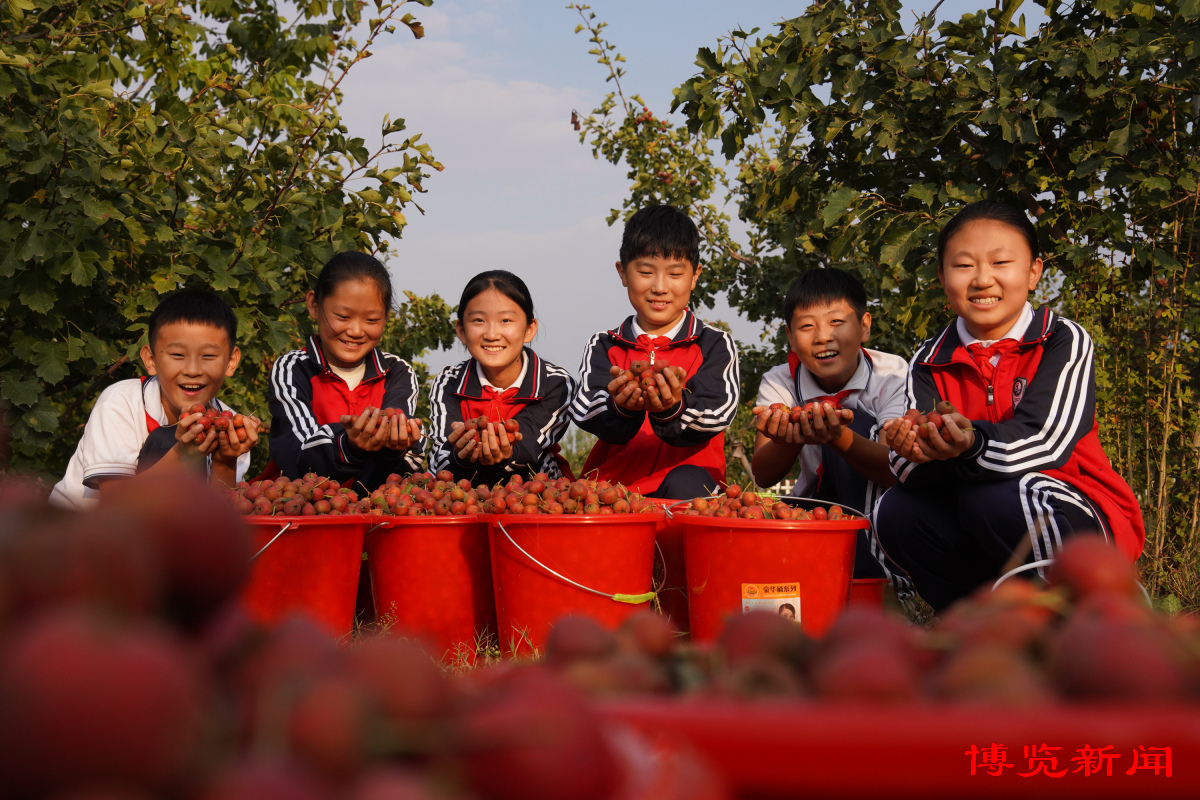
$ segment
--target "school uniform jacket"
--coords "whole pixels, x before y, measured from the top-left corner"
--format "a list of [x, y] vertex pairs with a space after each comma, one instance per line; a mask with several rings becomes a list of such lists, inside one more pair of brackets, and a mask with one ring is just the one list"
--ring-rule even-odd
[[[725, 480], [724, 432], [734, 418], [739, 400], [739, 366], [737, 350], [731, 335], [709, 326], [689, 311], [673, 340], [657, 349], [638, 344], [631, 315], [618, 329], [595, 334], [587, 344], [582, 358], [580, 386], [570, 411], [577, 426], [599, 437], [583, 468], [584, 476], [619, 482], [642, 493], [655, 491], [668, 471], [683, 464], [701, 466], [720, 482]], [[634, 360], [652, 360], [659, 356], [688, 372], [681, 402], [661, 413], [629, 411], [616, 406], [606, 386], [613, 380], [609, 368], [614, 365], [627, 369]]]
[[424, 447], [424, 438], [407, 451], [398, 452], [387, 449], [371, 452], [360, 449], [349, 440], [339, 418], [345, 414], [359, 415], [367, 406], [402, 409], [410, 418], [415, 416], [419, 385], [413, 368], [404, 360], [375, 348], [368, 354], [362, 381], [353, 389], [329, 369], [317, 336], [310, 336], [305, 349], [292, 351], [280, 357], [272, 367], [269, 391], [269, 408], [272, 415], [269, 443], [271, 459], [286, 477], [295, 478], [311, 472], [343, 482], [357, 477], [372, 489], [383, 482], [390, 472], [407, 473], [420, 469]]
[[[562, 477], [555, 446], [570, 424], [568, 405], [576, 390], [576, 382], [566, 370], [543, 360], [531, 349], [523, 348], [527, 366], [521, 385], [499, 393], [481, 384], [475, 358], [445, 368], [433, 383], [430, 399], [431, 421], [430, 471], [450, 470], [458, 479], [467, 478], [474, 484], [492, 485], [504, 481], [515, 472], [525, 475], [543, 472], [555, 479]], [[459, 461], [452, 444], [447, 441], [454, 423], [486, 415], [492, 421], [516, 419], [523, 438], [512, 445], [512, 457], [507, 463], [490, 465]]]
[[1017, 346], [999, 358], [989, 385], [960, 339], [955, 323], [921, 345], [911, 359], [908, 391], [910, 406], [923, 411], [932, 410], [940, 399], [948, 400], [973, 423], [975, 442], [960, 458], [917, 465], [893, 452], [890, 458], [891, 471], [908, 487], [936, 488], [954, 480], [993, 481], [1016, 479], [1036, 471], [1065, 482], [1082, 492], [1102, 515], [1119, 550], [1133, 562], [1144, 547], [1145, 531], [1139, 504], [1127, 483], [1114, 471], [1100, 444], [1095, 416], [1095, 386], [1092, 339], [1078, 324], [1043, 308], [1034, 312], [1033, 320]]

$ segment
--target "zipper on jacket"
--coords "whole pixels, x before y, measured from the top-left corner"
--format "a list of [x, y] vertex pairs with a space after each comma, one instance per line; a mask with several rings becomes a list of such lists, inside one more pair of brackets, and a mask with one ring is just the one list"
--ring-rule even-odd
[[656, 349], [650, 349], [649, 353], [650, 363], [652, 367], [655, 362]]
[[993, 385], [989, 383], [986, 388], [987, 400], [987, 405], [994, 405], [994, 394]]

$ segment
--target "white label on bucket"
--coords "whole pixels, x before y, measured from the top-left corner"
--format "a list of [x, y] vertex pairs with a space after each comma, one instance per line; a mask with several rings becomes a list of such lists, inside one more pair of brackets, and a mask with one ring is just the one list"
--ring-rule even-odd
[[778, 614], [799, 623], [801, 616], [800, 611], [801, 607], [799, 583], [758, 584], [742, 583], [742, 607], [743, 613], [754, 611], [766, 611]]

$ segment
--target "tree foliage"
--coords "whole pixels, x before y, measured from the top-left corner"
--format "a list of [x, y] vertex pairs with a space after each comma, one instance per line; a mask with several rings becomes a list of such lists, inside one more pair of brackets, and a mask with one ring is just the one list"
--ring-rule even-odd
[[[1200, 359], [1195, 339], [1200, 158], [1200, 1], [1180, 0], [1155, 4], [1118, 0], [1067, 3], [1042, 0], [1048, 20], [1038, 31], [1027, 31], [1016, 0], [951, 21], [926, 15], [906, 30], [896, 0], [817, 2], [767, 36], [737, 30], [697, 54], [698, 73], [676, 89], [672, 110], [682, 111], [687, 127], [659, 126], [650, 148], [636, 118], [648, 112], [607, 101], [585, 121], [583, 133], [600, 156], [627, 164], [632, 186], [623, 211], [657, 200], [687, 204], [702, 221], [731, 202], [750, 233], [739, 245], [725, 228], [705, 225], [708, 291], [723, 290], [750, 319], [772, 321], [786, 285], [805, 268], [830, 262], [857, 272], [873, 297], [874, 345], [907, 355], [915, 342], [944, 326], [950, 317], [936, 279], [936, 231], [965, 204], [986, 197], [1019, 205], [1034, 219], [1048, 257], [1039, 299], [1086, 325], [1096, 341], [1101, 434], [1112, 461], [1140, 496], [1149, 532], [1144, 571], [1153, 589], [1196, 606], [1200, 516], [1198, 412], [1194, 390]], [[613, 81], [618, 57], [601, 37], [602, 24], [577, 6]], [[776, 334], [765, 350], [781, 353], [787, 344]], [[751, 369], [745, 390], [753, 394], [758, 377]], [[656, 144], [670, 139], [669, 157]], [[703, 170], [712, 179], [691, 182]], [[707, 156], [719, 150], [726, 164]]]
[[[274, 0], [79, 0], [11, 0], [0, 5], [0, 107], [4, 120], [0, 162], [6, 178], [0, 185], [0, 385], [18, 465], [60, 472], [99, 388], [133, 374], [148, 315], [163, 294], [180, 287], [214, 288], [237, 310], [243, 361], [238, 375], [226, 384], [231, 404], [265, 412], [265, 382], [271, 359], [300, 342], [303, 297], [320, 265], [337, 251], [349, 249], [386, 253], [390, 238], [398, 238], [431, 170], [441, 168], [418, 134], [406, 134], [404, 121], [384, 118], [379, 144], [351, 137], [338, 115], [339, 87], [351, 68], [370, 56], [370, 45], [399, 27], [420, 39], [424, 29], [404, 8], [408, 1], [309, 0], [292, 9]], [[439, 298], [410, 297], [388, 333], [407, 357], [450, 338], [449, 310]], [[398, 327], [417, 319], [424, 327], [418, 336]]]

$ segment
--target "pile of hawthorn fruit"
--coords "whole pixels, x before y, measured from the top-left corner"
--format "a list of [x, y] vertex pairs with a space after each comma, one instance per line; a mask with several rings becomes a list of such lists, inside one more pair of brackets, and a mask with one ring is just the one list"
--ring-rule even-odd
[[832, 505], [827, 508], [818, 506], [810, 510], [790, 505], [773, 495], [760, 493], [752, 490], [744, 490], [739, 485], [728, 485], [724, 492], [711, 497], [696, 498], [688, 505], [673, 508], [673, 513], [686, 515], [763, 520], [837, 520], [855, 518], [837, 505]]
[[298, 516], [361, 514], [379, 516], [451, 516], [484, 514], [622, 514], [652, 511], [658, 508], [654, 503], [618, 484], [589, 480], [552, 479], [542, 472], [527, 481], [514, 474], [507, 483], [493, 487], [472, 484], [466, 478], [455, 482], [450, 471], [441, 471], [436, 476], [426, 472], [406, 476], [390, 475], [384, 484], [361, 497], [354, 489], [311, 473], [298, 480], [279, 479], [240, 483], [231, 492], [235, 508], [241, 514]]
[[[102, 798], [181, 800], [500, 800], [730, 800], [709, 766], [690, 749], [665, 749], [603, 719], [563, 675], [548, 667], [478, 670], [468, 679], [454, 677], [408, 640], [396, 634], [363, 632], [340, 645], [297, 616], [270, 630], [257, 626], [236, 605], [253, 554], [242, 520], [214, 489], [192, 475], [152, 472], [106, 488], [98, 508], [83, 513], [51, 508], [35, 484], [0, 482], [0, 788], [2, 796], [24, 800]], [[633, 654], [641, 645], [632, 638], [625, 646]]]
[[197, 422], [204, 430], [198, 433], [195, 440], [197, 444], [203, 444], [218, 421], [227, 420], [233, 424], [234, 432], [242, 442], [247, 440], [244, 431], [244, 418], [242, 414], [238, 414], [230, 410], [219, 411], [215, 408], [201, 404], [195, 404], [185, 409], [183, 416], [189, 416], [195, 414], [202, 414], [201, 418]]

